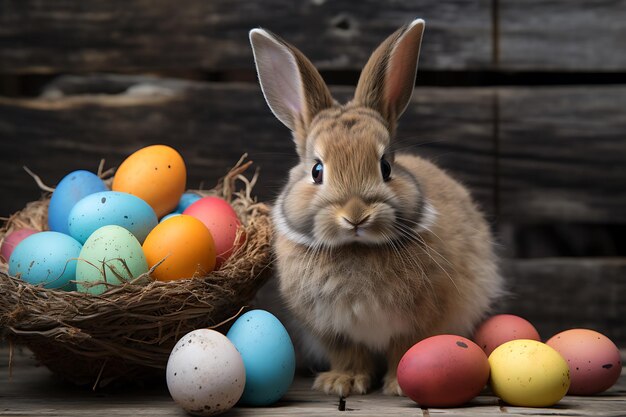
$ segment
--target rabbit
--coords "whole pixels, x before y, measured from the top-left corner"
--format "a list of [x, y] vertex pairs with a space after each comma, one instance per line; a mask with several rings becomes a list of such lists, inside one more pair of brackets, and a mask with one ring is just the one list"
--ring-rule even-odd
[[[425, 25], [424, 20], [416, 19], [391, 35], [373, 52], [360, 75], [353, 100], [341, 105], [333, 99], [319, 72], [298, 49], [263, 28], [250, 30], [250, 39], [261, 90], [273, 114], [292, 132], [299, 163], [290, 170], [288, 180], [272, 206], [272, 218], [276, 229], [273, 244], [279, 291], [289, 310], [326, 350], [331, 369], [316, 375], [313, 388], [329, 394], [344, 396], [366, 393], [381, 381], [384, 394], [403, 395], [395, 374], [400, 359], [409, 348], [424, 338], [442, 333], [469, 335], [502, 293], [503, 281], [499, 272], [490, 228], [465, 187], [432, 163], [418, 156], [396, 151], [395, 133], [398, 119], [407, 107], [413, 91], [421, 42]], [[377, 380], [376, 357], [383, 355], [387, 370], [382, 381]]]

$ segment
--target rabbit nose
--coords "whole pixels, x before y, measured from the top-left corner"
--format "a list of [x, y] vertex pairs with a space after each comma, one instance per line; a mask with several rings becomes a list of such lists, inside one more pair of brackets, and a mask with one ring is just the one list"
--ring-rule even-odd
[[343, 207], [341, 215], [342, 220], [346, 222], [346, 226], [357, 229], [357, 227], [361, 226], [365, 223], [370, 219], [370, 214], [366, 213], [367, 205], [363, 201], [363, 200], [357, 197], [354, 197], [349, 199]]
[[343, 220], [344, 220], [348, 223], [355, 228], [356, 228], [362, 225], [368, 221], [370, 217], [371, 216], [367, 215], [359, 219], [351, 219], [344, 216], [342, 216]]

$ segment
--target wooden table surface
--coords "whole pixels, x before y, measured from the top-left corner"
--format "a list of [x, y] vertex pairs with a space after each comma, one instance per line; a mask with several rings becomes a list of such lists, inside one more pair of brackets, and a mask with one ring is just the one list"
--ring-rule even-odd
[[[164, 383], [149, 388], [93, 391], [60, 382], [46, 368], [37, 366], [27, 350], [15, 349], [10, 377], [8, 368], [9, 354], [7, 347], [0, 350], [0, 415], [21, 416], [87, 416], [91, 417], [140, 416], [185, 416], [186, 414], [171, 398]], [[623, 371], [619, 382], [605, 393], [590, 397], [567, 396], [552, 408], [533, 408], [513, 407], [500, 402], [497, 398], [487, 393], [476, 398], [464, 407], [451, 409], [422, 409], [408, 398], [388, 397], [377, 391], [367, 395], [349, 397], [346, 401], [346, 411], [338, 411], [339, 399], [312, 391], [310, 378], [298, 377], [288, 393], [280, 402], [270, 407], [257, 408], [235, 407], [224, 416], [427, 416], [434, 415], [483, 416], [499, 415], [514, 416], [561, 415], [566, 416], [626, 416], [626, 375]]]

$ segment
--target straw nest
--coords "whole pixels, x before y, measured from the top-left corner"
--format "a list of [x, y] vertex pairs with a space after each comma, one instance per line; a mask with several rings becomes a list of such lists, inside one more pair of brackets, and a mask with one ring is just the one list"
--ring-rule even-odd
[[[161, 282], [150, 279], [150, 272], [122, 285], [112, 288], [100, 296], [81, 293], [47, 289], [29, 284], [7, 273], [8, 265], [0, 260], [0, 328], [10, 344], [11, 352], [14, 344], [24, 345], [31, 349], [39, 361], [57, 374], [77, 384], [91, 384], [94, 388], [113, 382], [137, 382], [158, 375], [163, 375], [169, 355], [175, 343], [188, 332], [200, 328], [220, 328], [225, 322], [234, 317], [249, 303], [267, 276], [271, 257], [270, 245], [272, 230], [267, 205], [256, 201], [251, 195], [256, 175], [250, 181], [242, 174], [252, 162], [244, 162], [245, 155], [230, 172], [211, 191], [193, 190], [202, 196], [216, 195], [229, 201], [239, 216], [245, 231], [246, 241], [220, 269], [205, 276], [171, 282]], [[47, 208], [50, 197], [49, 193], [40, 200], [28, 203], [25, 208], [11, 216], [0, 230], [0, 245], [6, 234], [15, 229], [26, 227], [41, 230], [47, 229]]]

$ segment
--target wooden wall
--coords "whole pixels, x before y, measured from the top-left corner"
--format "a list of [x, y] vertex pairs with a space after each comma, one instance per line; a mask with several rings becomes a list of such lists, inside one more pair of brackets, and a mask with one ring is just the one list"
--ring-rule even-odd
[[72, 169], [96, 169], [101, 158], [114, 167], [133, 151], [148, 144], [167, 143], [181, 151], [188, 165], [189, 187], [210, 186], [246, 151], [261, 169], [261, 178], [256, 191], [260, 199], [272, 201], [295, 157], [288, 131], [269, 113], [255, 78], [247, 30], [260, 26], [273, 30], [300, 47], [322, 71], [338, 98], [347, 98], [368, 54], [387, 35], [416, 16], [427, 21], [415, 94], [397, 132], [406, 148], [431, 158], [468, 185], [487, 214], [497, 235], [512, 296], [500, 308], [535, 321], [544, 337], [567, 327], [593, 327], [626, 345], [626, 238], [626, 28], [626, 0], [524, 0], [330, 1], [326, 0], [292, 1], [192, 0], [184, 2], [135, 0], [81, 1], [0, 0], [0, 216], [6, 216], [40, 195], [37, 187], [21, 167], [25, 164], [51, 186]]

